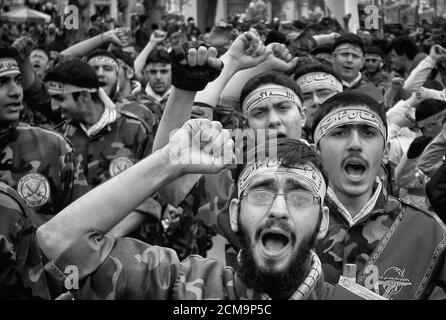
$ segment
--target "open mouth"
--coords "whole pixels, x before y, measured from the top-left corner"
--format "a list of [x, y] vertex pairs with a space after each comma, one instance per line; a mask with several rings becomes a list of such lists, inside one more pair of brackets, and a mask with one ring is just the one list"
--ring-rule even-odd
[[107, 83], [103, 81], [100, 81], [98, 82], [100, 87], [106, 87], [107, 85]]
[[261, 238], [262, 244], [266, 252], [270, 255], [274, 255], [279, 254], [288, 246], [290, 242], [290, 238], [288, 234], [281, 230], [274, 230], [270, 229], [262, 232]]
[[364, 174], [367, 168], [366, 164], [363, 160], [359, 159], [349, 159], [347, 160], [346, 160], [343, 167], [345, 172], [346, 172], [347, 176], [353, 180], [360, 180]]

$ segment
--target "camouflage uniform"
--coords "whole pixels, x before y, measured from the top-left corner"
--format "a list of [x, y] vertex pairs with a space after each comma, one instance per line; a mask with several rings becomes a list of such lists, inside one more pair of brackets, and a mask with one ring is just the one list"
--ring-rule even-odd
[[35, 230], [29, 220], [29, 213], [23, 201], [15, 191], [4, 183], [0, 182], [0, 288], [0, 299], [50, 299], [50, 296], [44, 270], [44, 266], [38, 245], [35, 236]]
[[149, 154], [152, 146], [153, 141], [145, 124], [137, 117], [131, 114], [124, 112], [118, 112], [118, 116], [115, 122], [108, 125], [97, 134], [91, 137], [87, 136], [77, 123], [68, 123], [64, 125], [62, 129], [64, 136], [68, 138], [73, 144], [77, 154], [81, 156], [82, 166], [90, 186], [95, 187], [128, 168]]
[[373, 72], [364, 71], [363, 74], [366, 79], [375, 85], [377, 89], [381, 92], [382, 95], [384, 95], [388, 87], [389, 87], [391, 83], [390, 74], [385, 71], [381, 69], [375, 72], [371, 73]]
[[127, 99], [130, 101], [136, 101], [143, 105], [152, 112], [153, 115], [155, 119], [154, 120], [155, 123], [153, 127], [154, 128], [154, 132], [156, 132], [156, 128], [157, 128], [161, 119], [166, 102], [167, 104], [167, 99], [163, 99], [161, 103], [157, 101], [153, 98], [147, 95], [141, 91], [137, 92], [135, 92], [130, 95]]
[[[200, 300], [205, 299], [220, 300], [224, 299], [237, 300], [266, 299], [265, 295], [248, 288], [244, 285], [233, 269], [224, 265], [221, 261], [203, 258], [197, 255], [191, 256], [180, 262], [174, 250], [150, 245], [131, 238], [125, 238], [117, 239], [104, 236], [97, 232], [91, 232], [80, 238], [54, 261], [48, 264], [46, 268], [54, 277], [63, 282], [65, 277], [63, 271], [67, 265], [75, 265], [79, 267], [80, 282], [80, 288], [71, 292], [76, 299], [105, 299], [116, 300], [121, 299], [172, 300]], [[318, 260], [314, 255], [311, 260], [312, 266], [310, 273], [302, 285], [308, 287], [300, 298], [307, 299], [325, 299], [331, 292], [331, 287], [324, 282], [319, 270], [316, 274], [312, 271], [317, 269]]]
[[12, 126], [0, 136], [0, 180], [15, 189], [25, 202], [29, 208], [36, 212], [30, 218], [37, 228], [72, 202], [90, 190], [87, 183], [78, 158], [74, 152], [71, 144], [62, 136], [56, 132], [18, 122], [17, 126]]
[[446, 298], [446, 268], [445, 263], [446, 235], [445, 231], [438, 222], [438, 218], [430, 213], [422, 211], [403, 201], [386, 195], [383, 188], [379, 194], [372, 210], [352, 225], [345, 219], [334, 200], [330, 196], [326, 197], [326, 204], [330, 211], [330, 219], [328, 232], [324, 239], [317, 243], [316, 251], [321, 260], [325, 279], [328, 283], [335, 284], [339, 279], [345, 264], [357, 264], [357, 282], [362, 285], [368, 287], [370, 282], [368, 277], [374, 265], [377, 269], [378, 293], [389, 299], [407, 299]]

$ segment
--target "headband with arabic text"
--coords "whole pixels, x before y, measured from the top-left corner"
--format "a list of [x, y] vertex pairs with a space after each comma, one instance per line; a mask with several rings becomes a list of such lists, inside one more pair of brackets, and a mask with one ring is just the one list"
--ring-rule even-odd
[[260, 104], [272, 98], [279, 97], [284, 98], [288, 100], [297, 106], [300, 111], [302, 111], [302, 102], [295, 92], [288, 88], [278, 85], [270, 85], [253, 91], [248, 95], [244, 101], [242, 109], [243, 110], [243, 114], [247, 117], [252, 110]]
[[241, 195], [254, 179], [260, 175], [269, 174], [273, 173], [274, 174], [291, 174], [296, 178], [307, 182], [313, 189], [313, 191], [319, 195], [321, 201], [323, 201], [326, 193], [326, 187], [324, 179], [320, 171], [313, 163], [309, 162], [293, 167], [281, 167], [281, 161], [276, 159], [267, 159], [255, 162], [246, 166], [246, 167], [241, 174], [237, 183], [239, 200]]
[[15, 59], [11, 58], [1, 58], [0, 61], [0, 76], [3, 76], [15, 74], [20, 74], [20, 72], [17, 61]]
[[119, 68], [118, 64], [115, 60], [110, 57], [101, 55], [97, 55], [99, 56], [95, 56], [88, 60], [88, 64], [104, 64], [112, 66], [118, 70], [119, 70]]
[[341, 82], [332, 75], [324, 72], [312, 72], [302, 76], [297, 79], [297, 84], [303, 92], [307, 92], [318, 89], [330, 89], [339, 93], [343, 91], [343, 87]]
[[446, 117], [446, 110], [443, 110], [443, 111], [428, 117], [422, 120], [418, 121], [417, 122], [418, 127], [421, 128], [427, 125], [428, 124], [439, 121], [440, 119], [444, 118], [445, 115]]
[[51, 94], [56, 95], [60, 95], [84, 91], [90, 92], [95, 92], [99, 89], [93, 88], [86, 88], [80, 87], [70, 84], [66, 84], [55, 81], [47, 81], [48, 91]]
[[353, 108], [346, 107], [337, 109], [328, 114], [322, 119], [318, 125], [315, 130], [314, 137], [315, 144], [317, 145], [320, 140], [323, 137], [334, 129], [341, 126], [352, 124], [366, 124], [377, 129], [382, 135], [385, 141], [387, 140], [387, 131], [383, 122], [379, 116], [374, 112], [369, 110]]

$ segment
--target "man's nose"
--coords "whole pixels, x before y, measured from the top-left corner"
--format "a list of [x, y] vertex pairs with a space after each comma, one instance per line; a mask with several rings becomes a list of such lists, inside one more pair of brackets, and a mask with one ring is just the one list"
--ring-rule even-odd
[[16, 97], [20, 96], [22, 92], [22, 88], [20, 84], [16, 83], [16, 81], [10, 81], [8, 87], [8, 96], [12, 97]]
[[268, 128], [273, 129], [278, 127], [281, 123], [281, 121], [278, 115], [274, 109], [273, 108], [270, 112], [268, 120]]
[[362, 146], [361, 139], [360, 135], [357, 129], [353, 129], [351, 132], [348, 146], [348, 150], [362, 151]]
[[270, 218], [283, 219], [288, 220], [289, 218], [289, 214], [288, 207], [286, 202], [285, 195], [281, 194], [277, 195], [272, 204], [269, 212], [268, 215]]

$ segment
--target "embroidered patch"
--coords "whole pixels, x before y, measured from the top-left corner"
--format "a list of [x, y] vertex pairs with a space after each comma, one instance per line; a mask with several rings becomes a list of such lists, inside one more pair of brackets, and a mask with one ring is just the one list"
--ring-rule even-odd
[[51, 193], [49, 183], [46, 177], [41, 174], [37, 173], [32, 173], [24, 176], [18, 181], [17, 191], [21, 198], [26, 202], [27, 206], [34, 208], [39, 207], [47, 203], [50, 197]]
[[379, 286], [382, 286], [384, 290], [382, 296], [388, 299], [391, 299], [391, 297], [399, 293], [404, 287], [413, 285], [412, 284], [409, 279], [404, 277], [405, 268], [402, 270], [397, 267], [389, 267], [384, 273], [384, 274], [379, 277]]
[[133, 165], [133, 163], [129, 158], [125, 157], [119, 157], [115, 159], [110, 163], [109, 170], [110, 176], [113, 177], [124, 171]]

